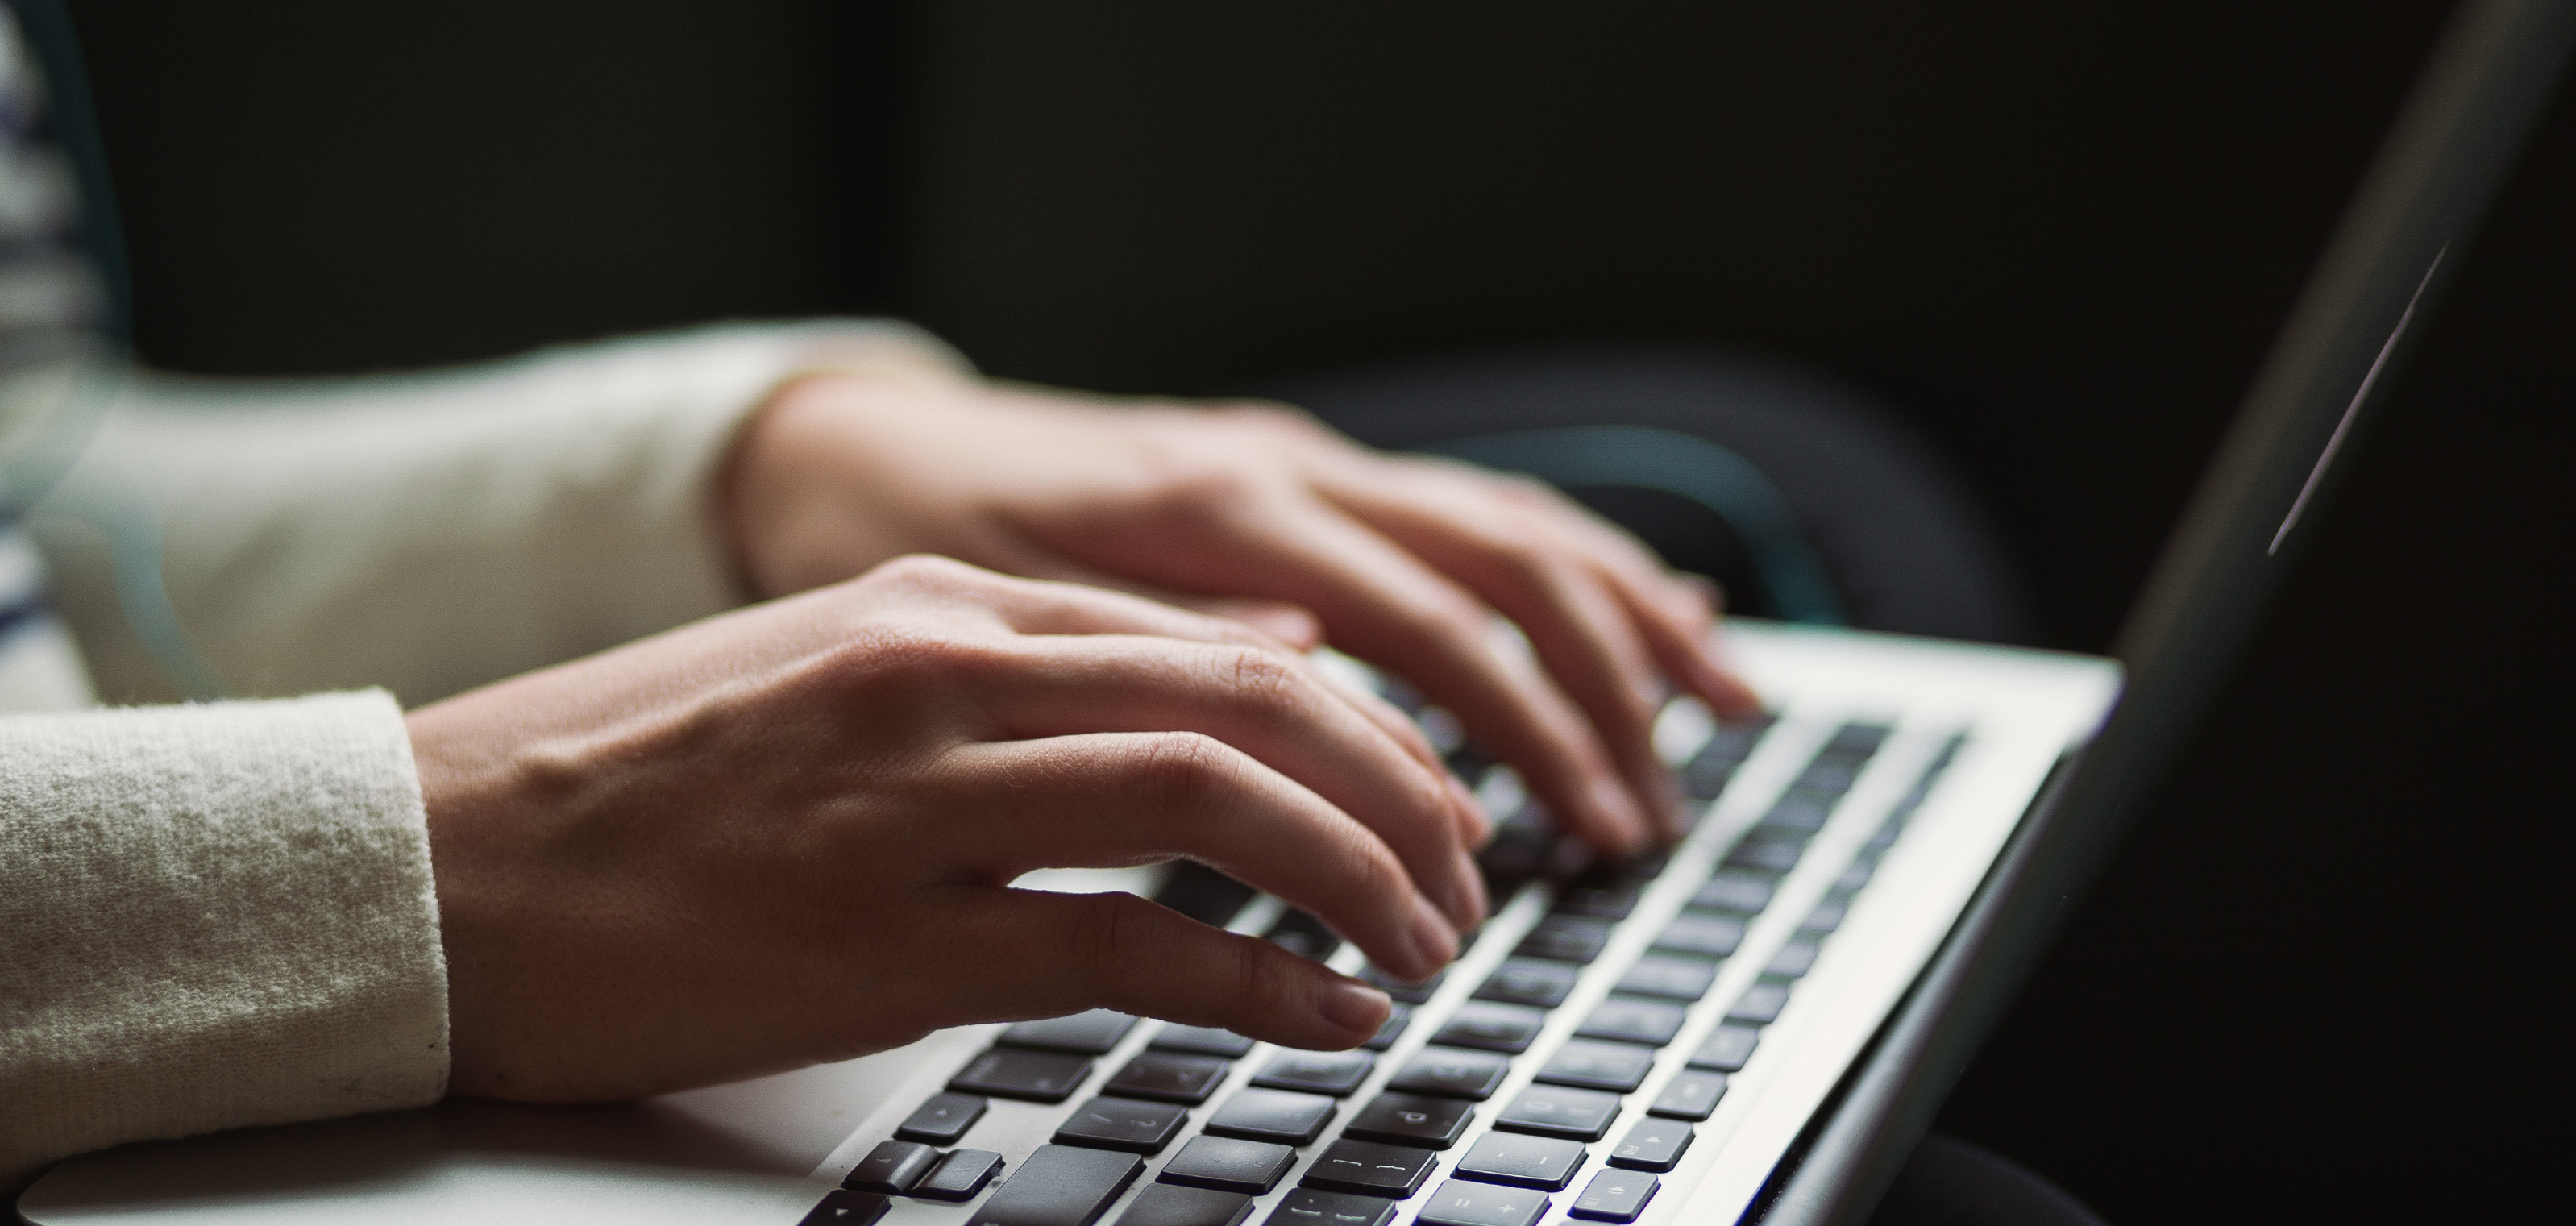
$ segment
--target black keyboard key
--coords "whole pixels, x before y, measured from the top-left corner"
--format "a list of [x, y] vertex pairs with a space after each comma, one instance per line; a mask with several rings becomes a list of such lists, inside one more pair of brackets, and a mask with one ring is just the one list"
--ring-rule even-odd
[[1742, 1068], [1758, 1044], [1760, 1033], [1756, 1028], [1733, 1025], [1721, 1025], [1710, 1033], [1690, 1059], [1690, 1066], [1734, 1073]]
[[1694, 894], [1689, 906], [1710, 910], [1734, 912], [1748, 915], [1757, 914], [1769, 905], [1774, 892], [1774, 884], [1766, 879], [1748, 875], [1722, 873], [1714, 876]]
[[1535, 1077], [1538, 1082], [1623, 1093], [1634, 1091], [1653, 1067], [1654, 1051], [1624, 1043], [1595, 1042], [1578, 1039], [1565, 1042]]
[[1763, 975], [1792, 979], [1804, 976], [1812, 968], [1821, 947], [1815, 941], [1790, 941], [1782, 946], [1765, 966]]
[[1136, 1178], [1145, 1163], [1133, 1154], [1055, 1145], [1041, 1145], [971, 1218], [972, 1226], [1089, 1226]]
[[1388, 1226], [1396, 1214], [1396, 1202], [1378, 1197], [1300, 1188], [1288, 1192], [1263, 1226]]
[[1428, 1198], [1416, 1221], [1427, 1226], [1534, 1226], [1551, 1205], [1548, 1196], [1533, 1190], [1460, 1180], [1447, 1180]]
[[1004, 1166], [1002, 1154], [985, 1150], [959, 1149], [949, 1153], [911, 1189], [910, 1195], [919, 1198], [960, 1202], [973, 1199]]
[[1686, 1014], [1682, 1007], [1674, 1003], [1613, 997], [1603, 1000], [1592, 1012], [1577, 1032], [1581, 1037], [1642, 1044], [1651, 1047], [1660, 1047], [1669, 1042], [1684, 1022]]
[[1158, 1178], [1163, 1182], [1258, 1195], [1269, 1192], [1296, 1161], [1295, 1151], [1287, 1145], [1204, 1135], [1192, 1138], [1165, 1166]]
[[1317, 1093], [1340, 1097], [1349, 1095], [1374, 1068], [1374, 1056], [1367, 1051], [1319, 1052], [1284, 1050], [1275, 1054], [1252, 1081], [1253, 1085], [1267, 1088]]
[[1453, 1172], [1457, 1178], [1553, 1191], [1565, 1189], [1584, 1160], [1586, 1147], [1573, 1141], [1490, 1131], [1458, 1163]]
[[939, 1159], [938, 1151], [927, 1145], [901, 1140], [888, 1140], [879, 1143], [845, 1175], [841, 1185], [849, 1190], [898, 1194], [908, 1191]]
[[1590, 1142], [1600, 1139], [1617, 1117], [1621, 1106], [1619, 1095], [1594, 1090], [1547, 1085], [1533, 1085], [1525, 1089], [1493, 1119], [1494, 1128]]
[[1763, 828], [1811, 835], [1824, 826], [1838, 797], [1833, 795], [1792, 791], [1778, 801], [1760, 823]]
[[1699, 959], [1651, 955], [1639, 959], [1617, 983], [1616, 990], [1625, 993], [1684, 1001], [1695, 1001], [1706, 993], [1715, 976], [1715, 965]]
[[1847, 903], [1841, 899], [1828, 899], [1819, 903], [1801, 924], [1798, 932], [1803, 937], [1812, 937], [1831, 933], [1839, 928], [1847, 912]]
[[1887, 725], [1854, 722], [1842, 725], [1820, 753], [1863, 758], [1875, 753], [1891, 733], [1893, 729]]
[[1238, 1226], [1247, 1218], [1254, 1203], [1252, 1195], [1157, 1182], [1144, 1189], [1117, 1220], [1115, 1226]]
[[1546, 1016], [1539, 1010], [1493, 1002], [1471, 1001], [1462, 1005], [1431, 1041], [1438, 1044], [1516, 1054], [1526, 1049], [1544, 1022]]
[[1659, 1181], [1656, 1175], [1620, 1170], [1606, 1170], [1595, 1175], [1568, 1210], [1569, 1217], [1586, 1220], [1615, 1223], [1626, 1223], [1635, 1221], [1658, 1189]]
[[1097, 1096], [1078, 1107], [1057, 1129], [1052, 1139], [1058, 1144], [1118, 1150], [1150, 1155], [1160, 1152], [1187, 1121], [1187, 1111], [1176, 1105]]
[[1247, 1053], [1254, 1044], [1253, 1040], [1221, 1028], [1185, 1026], [1165, 1024], [1149, 1044], [1152, 1049], [1214, 1056], [1227, 1059], [1238, 1058]]
[[1647, 1118], [1632, 1126], [1610, 1153], [1607, 1160], [1612, 1166], [1641, 1171], [1670, 1172], [1694, 1139], [1694, 1130], [1688, 1122], [1664, 1118]]
[[1613, 883], [1569, 886], [1561, 893], [1554, 910], [1557, 914], [1576, 915], [1614, 921], [1624, 919], [1634, 908], [1643, 890], [1643, 882], [1617, 882]]
[[1481, 1101], [1491, 1095], [1509, 1071], [1509, 1061], [1501, 1056], [1479, 1051], [1450, 1050], [1426, 1046], [1386, 1084], [1393, 1090]]
[[1723, 863], [1726, 868], [1764, 873], [1785, 874], [1795, 867], [1804, 852], [1806, 840], [1756, 837], [1762, 832], [1755, 831], [1730, 852]]
[[1090, 1075], [1094, 1062], [1086, 1057], [1065, 1053], [996, 1048], [981, 1054], [947, 1084], [948, 1091], [1051, 1103], [1062, 1102]]
[[1502, 823], [1476, 859], [1487, 886], [1490, 907], [1497, 911], [1511, 900], [1521, 888], [1545, 869], [1556, 838], [1543, 819], [1526, 823], [1515, 821]]
[[1400, 1002], [1391, 1004], [1389, 1015], [1374, 1036], [1360, 1046], [1365, 1050], [1382, 1053], [1390, 1048], [1402, 1035], [1409, 1025], [1412, 1015], [1413, 1006]]
[[1685, 1069], [1665, 1085], [1648, 1109], [1654, 1115], [1688, 1121], [1705, 1121], [1712, 1113], [1728, 1088], [1727, 1074], [1699, 1069]]
[[1356, 1138], [1446, 1151], [1461, 1137], [1473, 1115], [1473, 1103], [1464, 1100], [1390, 1091], [1377, 1095], [1345, 1125], [1344, 1135]]
[[997, 1041], [1002, 1046], [1041, 1049], [1092, 1055], [1105, 1054], [1115, 1047], [1137, 1020], [1132, 1016], [1103, 1008], [1063, 1017], [1018, 1023], [1006, 1029]]
[[1211, 927], [1224, 928], [1257, 894], [1256, 890], [1216, 870], [1185, 859], [1173, 864], [1164, 884], [1153, 895], [1152, 900]]
[[1407, 1199], [1419, 1190], [1436, 1164], [1433, 1150], [1347, 1139], [1336, 1141], [1321, 1154], [1300, 1181], [1306, 1187], [1399, 1199]]
[[1859, 772], [1858, 764], [1843, 760], [1820, 759], [1803, 771], [1792, 784], [1792, 788], [1812, 794], [1838, 796], [1847, 791]]
[[1282, 915], [1264, 935], [1264, 939], [1293, 953], [1316, 960], [1326, 959], [1340, 947], [1342, 941], [1319, 918], [1301, 910], [1291, 910]]
[[1229, 1062], [1214, 1057], [1151, 1051], [1139, 1054], [1102, 1086], [1102, 1092], [1120, 1097], [1149, 1099], [1194, 1105], [1204, 1102], [1230, 1069]]
[[1729, 1009], [1726, 1015], [1727, 1022], [1763, 1025], [1774, 1021], [1787, 1002], [1790, 994], [1790, 985], [1782, 983], [1758, 982], [1745, 991]]
[[1445, 970], [1436, 974], [1427, 980], [1412, 982], [1400, 980], [1373, 965], [1364, 967], [1359, 977], [1365, 982], [1386, 992], [1392, 998], [1401, 1003], [1418, 1005], [1427, 1002], [1445, 979]]
[[1332, 1118], [1338, 1106], [1333, 1099], [1310, 1094], [1253, 1088], [1240, 1090], [1211, 1117], [1203, 1130], [1208, 1134], [1300, 1146], [1313, 1142]]
[[1859, 891], [1867, 884], [1874, 872], [1876, 862], [1866, 857], [1854, 861], [1835, 881], [1830, 888], [1834, 892], [1847, 895]]
[[1612, 922], [1583, 916], [1552, 915], [1542, 918], [1528, 933], [1514, 951], [1517, 957], [1544, 959], [1582, 965], [1594, 960], [1606, 944], [1614, 927]]
[[801, 1222], [799, 1226], [871, 1226], [890, 1211], [891, 1203], [884, 1195], [837, 1189], [828, 1193]]
[[896, 1135], [901, 1139], [935, 1145], [951, 1145], [960, 1139], [988, 1110], [988, 1100], [976, 1095], [940, 1092], [927, 1100], [899, 1126]]
[[1738, 759], [1702, 756], [1685, 765], [1679, 773], [1682, 791], [1687, 798], [1703, 801], [1713, 800], [1720, 795], [1741, 763]]
[[1547, 1009], [1560, 1004], [1571, 990], [1579, 973], [1579, 968], [1561, 963], [1530, 959], [1506, 959], [1473, 994], [1475, 999]]
[[1740, 944], [1745, 931], [1745, 920], [1731, 915], [1685, 913], [1674, 920], [1655, 940], [1654, 947], [1709, 958], [1722, 958], [1732, 955]]

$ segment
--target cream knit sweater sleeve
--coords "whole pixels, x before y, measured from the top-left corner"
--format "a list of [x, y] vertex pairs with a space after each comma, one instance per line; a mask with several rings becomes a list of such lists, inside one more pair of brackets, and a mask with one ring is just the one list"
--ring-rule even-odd
[[0, 716], [0, 1103], [0, 1188], [12, 1189], [48, 1160], [128, 1140], [414, 1105], [436, 1099], [445, 1084], [445, 984], [418, 785], [400, 713], [382, 690], [274, 701]]
[[707, 495], [727, 444], [748, 413], [782, 380], [816, 368], [893, 367], [927, 374], [963, 367], [947, 349], [900, 324], [832, 322], [714, 329], [554, 351], [512, 362], [428, 375], [291, 383], [142, 378], [126, 390], [73, 473], [32, 517], [56, 601], [109, 701], [158, 701], [176, 692], [121, 615], [107, 540], [160, 546], [169, 599], [197, 656], [235, 696], [381, 687], [309, 697], [0, 717], [0, 1206], [46, 1162], [123, 1141], [423, 1104], [441, 1095], [446, 1075], [444, 975], [421, 798], [400, 708], [723, 610], [739, 601]]
[[552, 350], [521, 359], [426, 374], [306, 381], [139, 377], [123, 392], [74, 471], [31, 521], [97, 691], [109, 702], [163, 701], [193, 696], [138, 639], [120, 605], [109, 540], [133, 559], [157, 527], [170, 602], [214, 685], [230, 695], [278, 695], [379, 684], [414, 706], [479, 684], [616, 645], [742, 603], [710, 501], [716, 466], [743, 418], [785, 377], [827, 366], [959, 371], [963, 360], [918, 329], [888, 321], [821, 321], [786, 325], [733, 325]]

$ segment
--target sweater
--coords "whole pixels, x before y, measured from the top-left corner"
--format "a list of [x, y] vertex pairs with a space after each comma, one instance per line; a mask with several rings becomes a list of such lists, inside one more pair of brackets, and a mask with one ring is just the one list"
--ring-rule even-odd
[[[119, 1142], [422, 1105], [444, 1093], [446, 986], [424, 812], [401, 709], [725, 610], [744, 601], [709, 494], [728, 445], [748, 414], [784, 379], [830, 367], [960, 368], [953, 353], [904, 324], [827, 321], [713, 329], [562, 349], [465, 370], [341, 380], [236, 381], [139, 374], [126, 377], [76, 465], [27, 519], [62, 617], [100, 695], [129, 709], [0, 715], [0, 1191], [11, 1197], [53, 1160]], [[52, 701], [0, 688], [0, 712]], [[159, 548], [158, 592], [132, 558]]]

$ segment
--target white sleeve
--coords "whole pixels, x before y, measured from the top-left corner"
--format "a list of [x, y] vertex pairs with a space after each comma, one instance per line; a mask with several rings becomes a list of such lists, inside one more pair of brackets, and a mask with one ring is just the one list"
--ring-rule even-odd
[[[169, 600], [197, 653], [230, 695], [276, 695], [364, 685], [384, 685], [410, 706], [729, 609], [744, 600], [710, 501], [716, 469], [743, 420], [783, 380], [818, 369], [866, 367], [941, 376], [965, 370], [955, 353], [915, 328], [887, 321], [820, 321], [787, 325], [732, 325], [547, 351], [516, 360], [427, 374], [298, 381], [137, 376], [120, 396], [72, 474], [30, 519], [99, 694], [122, 703], [183, 697], [120, 612], [109, 542], [117, 514], [158, 526]], [[129, 532], [118, 548], [150, 550]]]
[[51, 1160], [121, 1142], [420, 1105], [440, 1097], [447, 1077], [446, 987], [421, 797], [405, 725], [390, 695], [377, 691], [291, 699], [0, 717], [0, 1104], [0, 1189], [15, 1189]]

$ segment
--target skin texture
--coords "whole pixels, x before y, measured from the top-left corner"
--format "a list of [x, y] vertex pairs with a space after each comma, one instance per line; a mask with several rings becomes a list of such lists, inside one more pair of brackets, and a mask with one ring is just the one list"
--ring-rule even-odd
[[1020, 873], [1046, 866], [1126, 866], [1188, 855], [1310, 909], [1398, 974], [1427, 977], [1455, 955], [1458, 930], [1480, 920], [1486, 903], [1466, 849], [1484, 826], [1401, 716], [1372, 697], [1334, 688], [1289, 647], [1247, 626], [1096, 589], [1007, 578], [940, 558], [903, 558], [856, 581], [714, 619], [413, 712], [451, 975], [452, 1090], [541, 1101], [630, 1097], [885, 1049], [946, 1026], [1112, 1007], [1314, 1048], [1354, 1046], [1384, 1021], [1386, 996], [1264, 942], [1224, 933], [1127, 895], [1069, 896], [1006, 888]]
[[1401, 672], [1516, 767], [1569, 828], [1614, 855], [1639, 850], [1677, 831], [1678, 792], [1649, 746], [1654, 710], [1672, 684], [1733, 715], [1757, 704], [1711, 653], [1715, 591], [1668, 573], [1636, 542], [1539, 485], [1461, 466], [1371, 453], [1281, 406], [1108, 401], [911, 370], [816, 375], [782, 387], [744, 429], [715, 493], [747, 585], [773, 601], [412, 712], [450, 975], [453, 1092], [552, 1102], [629, 1097], [880, 1051], [949, 1025], [1053, 1016], [1101, 1005], [1313, 1049], [1355, 1046], [1386, 1016], [1385, 995], [1259, 941], [1227, 934], [1126, 896], [1065, 896], [1006, 888], [1028, 870], [1200, 859], [1313, 912], [1392, 972], [1427, 978], [1487, 910], [1470, 855], [1490, 830], [1403, 715], [1318, 673], [1299, 654], [1321, 640]]
[[[742, 440], [725, 495], [747, 576], [757, 591], [772, 596], [849, 576], [900, 553], [937, 553], [1009, 573], [1117, 588], [1249, 619], [1294, 642], [1308, 618], [1338, 648], [1399, 672], [1460, 717], [1472, 736], [1512, 763], [1570, 828], [1609, 852], [1632, 852], [1678, 831], [1678, 790], [1651, 750], [1651, 724], [1669, 679], [1724, 714], [1750, 714], [1759, 702], [1713, 655], [1714, 589], [1669, 573], [1641, 544], [1542, 485], [1449, 462], [1372, 453], [1285, 406], [1113, 400], [959, 379], [824, 374], [785, 387]], [[1494, 630], [1498, 615], [1519, 626], [1535, 656]]]

